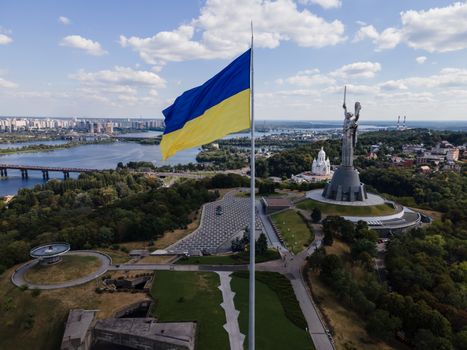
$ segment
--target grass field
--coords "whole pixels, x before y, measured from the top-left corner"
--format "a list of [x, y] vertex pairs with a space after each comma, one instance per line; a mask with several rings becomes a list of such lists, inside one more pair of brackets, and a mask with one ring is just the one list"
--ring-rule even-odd
[[[277, 293], [265, 283], [261, 282], [263, 276], [267, 278], [275, 273], [267, 273], [257, 272], [256, 291], [256, 333], [256, 348], [261, 350], [265, 349], [272, 350], [286, 349], [303, 350], [314, 349], [311, 339], [305, 329], [297, 327], [286, 315], [282, 304]], [[232, 290], [236, 293], [234, 300], [236, 309], [240, 311], [239, 318], [240, 329], [243, 334], [248, 335], [248, 278], [239, 277], [239, 273], [234, 273], [231, 283]], [[292, 290], [291, 298], [286, 298], [286, 306], [301, 312]], [[282, 276], [279, 276], [285, 279], [285, 282], [290, 285], [289, 281]], [[247, 337], [244, 344], [245, 348], [247, 344]]]
[[99, 248], [99, 252], [100, 251], [110, 256], [113, 264], [119, 264], [127, 262], [130, 260], [129, 254], [122, 251], [108, 248]]
[[100, 261], [97, 257], [91, 256], [64, 255], [61, 262], [58, 263], [51, 266], [45, 266], [38, 264], [34, 266], [25, 273], [24, 277], [29, 282], [37, 284], [55, 284], [83, 277], [93, 273], [95, 271], [100, 267]]
[[292, 209], [290, 209], [279, 213], [271, 215], [271, 218], [281, 233], [287, 247], [295, 253], [298, 253], [308, 246], [313, 240], [315, 236], [304, 220], [297, 212]]
[[391, 205], [387, 204], [383, 204], [371, 206], [355, 206], [337, 205], [322, 203], [312, 200], [308, 199], [297, 204], [298, 208], [311, 211], [315, 208], [319, 208], [323, 214], [330, 215], [334, 215], [363, 216], [372, 216], [389, 215], [395, 213], [396, 211]]
[[[175, 264], [196, 264], [219, 265], [226, 265], [249, 264], [249, 252], [243, 252], [239, 253], [227, 255], [218, 255], [195, 257], [197, 256], [183, 258], [179, 259]], [[272, 260], [280, 259], [280, 254], [275, 250], [268, 250], [266, 254], [263, 256], [256, 255], [255, 263], [259, 263]]]
[[210, 350], [214, 349], [218, 350], [229, 349], [229, 342], [227, 333], [223, 327], [226, 321], [224, 310], [219, 306], [222, 302], [222, 296], [218, 287], [220, 283], [218, 275], [214, 273], [198, 272], [158, 271], [155, 276], [155, 280], [150, 294], [156, 299], [156, 306], [152, 313], [162, 322], [181, 321], [197, 321], [197, 350]]

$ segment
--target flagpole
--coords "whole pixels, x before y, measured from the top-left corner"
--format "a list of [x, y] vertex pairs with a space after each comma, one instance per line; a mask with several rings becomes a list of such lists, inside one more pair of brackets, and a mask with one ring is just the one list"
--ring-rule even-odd
[[255, 134], [254, 111], [254, 75], [253, 52], [253, 22], [251, 22], [251, 50], [250, 73], [250, 106], [251, 124], [250, 128], [251, 134], [251, 150], [250, 173], [250, 188], [251, 210], [250, 235], [250, 254], [249, 277], [249, 332], [248, 343], [249, 343], [248, 350], [255, 350], [255, 234], [256, 236], [255, 219]]

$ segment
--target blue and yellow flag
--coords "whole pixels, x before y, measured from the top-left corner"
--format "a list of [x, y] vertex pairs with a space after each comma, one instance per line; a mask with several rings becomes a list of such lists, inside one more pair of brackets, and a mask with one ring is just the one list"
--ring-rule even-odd
[[195, 147], [212, 142], [225, 136], [230, 133], [241, 131], [250, 128], [250, 70], [251, 48], [216, 75], [202, 85], [187, 91], [177, 98], [174, 103], [163, 111], [166, 126], [160, 146], [162, 155], [164, 160], [181, 150]]

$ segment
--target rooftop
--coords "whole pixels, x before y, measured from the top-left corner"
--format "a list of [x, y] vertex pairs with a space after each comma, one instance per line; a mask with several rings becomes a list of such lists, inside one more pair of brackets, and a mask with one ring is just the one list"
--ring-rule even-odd
[[159, 323], [153, 318], [110, 318], [97, 321], [94, 329], [98, 331], [112, 332], [147, 338], [156, 341], [184, 346], [190, 349], [194, 348], [196, 332], [196, 323], [192, 322], [179, 322]]
[[285, 198], [271, 198], [263, 197], [264, 202], [265, 202], [268, 207], [287, 207], [291, 206], [291, 203], [289, 199]]
[[87, 332], [88, 331], [95, 316], [96, 311], [79, 309], [73, 309], [75, 310], [70, 310], [67, 321], [65, 331], [63, 337], [63, 343], [77, 339], [82, 343], [83, 342]]

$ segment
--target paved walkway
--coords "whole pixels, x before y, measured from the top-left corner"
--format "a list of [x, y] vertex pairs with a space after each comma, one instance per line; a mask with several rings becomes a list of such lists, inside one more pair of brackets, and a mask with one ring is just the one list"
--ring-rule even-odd
[[229, 336], [230, 348], [232, 350], [243, 350], [243, 344], [245, 337], [240, 331], [238, 320], [239, 312], [235, 307], [234, 303], [234, 299], [235, 293], [231, 290], [231, 286], [230, 284], [231, 280], [230, 276], [231, 272], [217, 272], [220, 278], [220, 285], [218, 288], [221, 290], [223, 298], [223, 302], [220, 306], [225, 310], [226, 318], [226, 323], [223, 327], [227, 332]]
[[[192, 233], [166, 248], [167, 251], [174, 254], [186, 254], [195, 255], [201, 252], [207, 252], [214, 254], [224, 251], [230, 251], [231, 245], [230, 241], [236, 235], [242, 232], [250, 223], [251, 207], [249, 197], [238, 197], [237, 194], [243, 191], [234, 190], [225, 194], [223, 198], [214, 202], [210, 202], [203, 205], [200, 223], [199, 227]], [[256, 217], [256, 230], [262, 230], [260, 218]], [[219, 206], [222, 211], [217, 211]]]
[[[370, 193], [367, 193], [368, 198], [362, 201], [345, 202], [345, 206], [367, 206], [380, 205], [385, 203], [385, 199], [378, 195]], [[306, 192], [306, 197], [323, 203], [339, 205], [343, 205], [343, 202], [335, 200], [324, 198], [322, 195], [323, 189], [317, 189]]]
[[40, 260], [32, 260], [22, 265], [12, 274], [11, 279], [12, 283], [19, 287], [26, 285], [30, 289], [36, 289], [47, 290], [71, 287], [87, 283], [87, 282], [91, 281], [104, 274], [112, 264], [111, 258], [106, 254], [100, 252], [83, 250], [81, 251], [71, 251], [64, 255], [93, 256], [101, 260], [101, 265], [98, 270], [91, 274], [77, 279], [55, 284], [38, 284], [30, 283], [25, 280], [24, 275], [28, 270], [37, 264]]
[[278, 236], [277, 235], [269, 219], [266, 214], [263, 206], [260, 201], [259, 199], [257, 202], [256, 200], [257, 215], [260, 219], [269, 242], [271, 246], [276, 248], [279, 249], [283, 247]]

